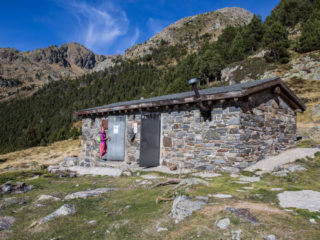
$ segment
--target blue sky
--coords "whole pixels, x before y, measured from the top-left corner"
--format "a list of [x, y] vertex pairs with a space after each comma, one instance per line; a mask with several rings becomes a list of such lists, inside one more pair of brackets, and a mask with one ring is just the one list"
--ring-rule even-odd
[[1, 0], [0, 15], [0, 47], [12, 47], [22, 51], [31, 50], [40, 47], [46, 47], [50, 45], [59, 45], [69, 42], [79, 42], [94, 52], [100, 54], [119, 54], [134, 44], [144, 42], [167, 26], [181, 18], [215, 10], [224, 7], [231, 7], [235, 6], [244, 8], [256, 14], [260, 14], [264, 18], [269, 15], [272, 9], [278, 4], [279, 0], [258, 1], [256, 0], [110, 0], [106, 1], [98, 0]]

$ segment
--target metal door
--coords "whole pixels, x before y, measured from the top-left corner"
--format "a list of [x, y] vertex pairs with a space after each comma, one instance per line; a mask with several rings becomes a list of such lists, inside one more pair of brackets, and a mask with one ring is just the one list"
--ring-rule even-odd
[[140, 160], [139, 165], [145, 167], [152, 167], [159, 166], [160, 148], [160, 113], [142, 113], [141, 122], [141, 132], [140, 155]]
[[115, 161], [124, 161], [125, 155], [125, 116], [112, 116], [108, 118], [108, 135], [110, 139], [107, 142], [107, 153], [104, 158]]

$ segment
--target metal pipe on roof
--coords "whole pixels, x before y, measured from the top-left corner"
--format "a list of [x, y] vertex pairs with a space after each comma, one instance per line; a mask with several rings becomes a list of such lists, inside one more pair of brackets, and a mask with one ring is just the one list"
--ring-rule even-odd
[[201, 96], [197, 87], [197, 82], [198, 82], [197, 78], [194, 78], [190, 80], [189, 79], [188, 84], [192, 86], [195, 93], [196, 99], [196, 100], [198, 103], [201, 111], [208, 112], [211, 110], [208, 106], [204, 104], [201, 98]]

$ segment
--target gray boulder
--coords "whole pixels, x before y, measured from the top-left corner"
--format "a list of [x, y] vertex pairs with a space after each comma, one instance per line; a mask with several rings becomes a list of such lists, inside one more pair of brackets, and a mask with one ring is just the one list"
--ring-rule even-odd
[[81, 198], [84, 199], [88, 197], [92, 197], [101, 195], [101, 194], [116, 190], [118, 188], [98, 188], [98, 189], [83, 191], [69, 194], [63, 199], [68, 200]]
[[223, 230], [227, 229], [230, 224], [230, 220], [229, 218], [226, 218], [219, 220], [217, 224], [217, 228], [218, 227]]
[[13, 223], [15, 222], [15, 218], [11, 216], [3, 216], [5, 217], [1, 217], [0, 220], [0, 231], [6, 230], [10, 228]]
[[45, 217], [40, 221], [40, 224], [48, 222], [55, 218], [59, 217], [64, 216], [70, 215], [76, 213], [76, 211], [73, 205], [67, 204], [65, 204], [58, 209], [52, 213]]
[[178, 223], [185, 218], [190, 215], [195, 211], [200, 210], [206, 203], [202, 201], [192, 201], [191, 198], [188, 197], [183, 195], [181, 195], [175, 199], [173, 203], [172, 208], [170, 215], [175, 219], [175, 223]]
[[264, 238], [264, 240], [276, 240], [276, 239], [275, 235], [271, 234], [267, 235], [265, 235]]
[[284, 208], [291, 208], [289, 207], [301, 209], [306, 209], [312, 212], [320, 211], [320, 192], [315, 191], [311, 190], [303, 190], [301, 191], [287, 191], [280, 193], [277, 195], [279, 200], [279, 205]]

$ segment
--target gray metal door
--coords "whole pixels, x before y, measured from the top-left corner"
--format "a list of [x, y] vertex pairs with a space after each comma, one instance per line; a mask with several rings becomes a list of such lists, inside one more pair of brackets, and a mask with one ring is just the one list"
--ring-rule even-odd
[[110, 116], [108, 119], [108, 135], [111, 139], [107, 141], [107, 153], [105, 158], [109, 160], [118, 161], [124, 161], [125, 155], [125, 116]]
[[159, 166], [160, 148], [160, 113], [142, 113], [141, 122], [141, 133], [140, 154], [140, 158], [139, 165], [143, 167], [152, 167]]

